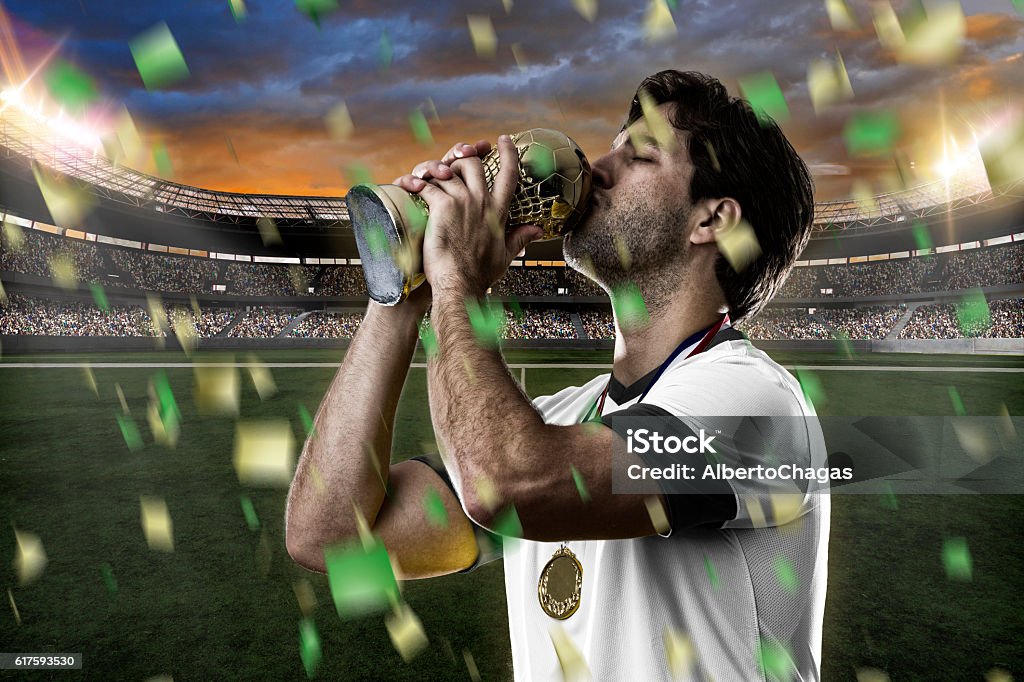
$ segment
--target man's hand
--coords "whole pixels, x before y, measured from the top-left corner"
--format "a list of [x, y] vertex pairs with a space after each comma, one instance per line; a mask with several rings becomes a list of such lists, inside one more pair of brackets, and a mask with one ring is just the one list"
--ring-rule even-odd
[[424, 273], [434, 289], [453, 289], [464, 295], [481, 295], [504, 273], [512, 259], [530, 242], [542, 236], [542, 230], [536, 226], [521, 226], [507, 236], [504, 228], [511, 200], [515, 192], [519, 175], [518, 153], [510, 137], [504, 135], [499, 138], [500, 170], [494, 181], [493, 191], [488, 191], [482, 164], [478, 155], [482, 150], [489, 150], [489, 144], [457, 145], [440, 162], [426, 162], [417, 166], [420, 175], [431, 180], [406, 176], [395, 182], [408, 191], [418, 192], [431, 208], [423, 247], [423, 261]]

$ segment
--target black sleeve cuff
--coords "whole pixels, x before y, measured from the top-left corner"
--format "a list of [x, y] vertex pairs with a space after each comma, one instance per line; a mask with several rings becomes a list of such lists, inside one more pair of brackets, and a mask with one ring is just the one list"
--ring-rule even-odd
[[[724, 523], [735, 519], [737, 512], [737, 502], [735, 493], [727, 481], [714, 479], [689, 481], [678, 479], [657, 481], [665, 498], [670, 529], [667, 538], [672, 531], [699, 528], [721, 528]], [[614, 430], [624, 440], [628, 439], [624, 426], [616, 427], [617, 417], [657, 417], [658, 432], [665, 437], [675, 436], [681, 439], [697, 435], [683, 421], [661, 408], [650, 404], [639, 403], [599, 418], [602, 424]], [[693, 466], [699, 473], [709, 463], [701, 453], [692, 454], [680, 453], [672, 454], [649, 452], [636, 454], [648, 467], [667, 467], [677, 463]]]

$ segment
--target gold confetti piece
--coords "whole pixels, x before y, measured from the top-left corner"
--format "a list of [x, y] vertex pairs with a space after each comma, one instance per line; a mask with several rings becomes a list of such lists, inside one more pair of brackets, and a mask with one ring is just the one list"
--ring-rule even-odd
[[45, 203], [55, 225], [65, 228], [77, 228], [81, 227], [85, 217], [95, 205], [95, 200], [87, 191], [70, 179], [57, 176], [34, 163], [32, 167], [34, 176]]
[[173, 535], [173, 524], [164, 500], [158, 497], [140, 496], [141, 518], [141, 523], [148, 546], [152, 550], [170, 552], [174, 550]]
[[346, 104], [342, 102], [330, 110], [325, 118], [325, 124], [331, 138], [335, 140], [344, 140], [349, 138], [354, 131], [354, 125], [350, 113]]
[[476, 494], [480, 501], [488, 510], [493, 512], [499, 505], [501, 501], [494, 483], [491, 479], [485, 476], [480, 476], [473, 483]]
[[825, 7], [829, 17], [833, 30], [838, 31], [852, 31], [859, 28], [858, 23], [844, 0], [825, 0]]
[[87, 366], [82, 369], [84, 374], [86, 383], [93, 392], [95, 394], [98, 396], [98, 388], [96, 380], [93, 372], [91, 367]]
[[394, 612], [385, 616], [385, 623], [388, 634], [394, 647], [405, 662], [409, 662], [427, 646], [428, 639], [421, 622], [419, 618], [407, 604], [403, 603], [395, 608]]
[[145, 682], [174, 682], [173, 676], [169, 675], [157, 675], [146, 679]]
[[130, 41], [129, 47], [142, 80], [148, 90], [160, 89], [190, 76], [190, 72], [176, 40], [165, 22], [160, 22]]
[[310, 617], [319, 603], [312, 585], [308, 579], [303, 578], [293, 582], [293, 591], [301, 611], [306, 617]]
[[9, 601], [17, 625], [21, 625], [21, 619], [20, 614], [14, 599], [13, 594], [10, 588], [8, 588], [7, 593], [8, 593]]
[[311, 477], [318, 495], [323, 495], [326, 491], [326, 485], [319, 468], [314, 465], [311, 465], [310, 470]]
[[676, 35], [677, 29], [670, 10], [665, 0], [650, 0], [644, 19], [644, 29], [647, 43], [655, 43], [663, 41]]
[[907, 30], [904, 43], [898, 53], [898, 58], [903, 62], [922, 65], [935, 65], [948, 64], [956, 60], [962, 49], [966, 33], [966, 21], [959, 1], [947, 1], [930, 5], [926, 17]]
[[693, 667], [696, 661], [696, 653], [690, 638], [685, 632], [666, 626], [663, 635], [665, 650], [670, 674], [673, 679], [688, 679], [693, 673]]
[[475, 15], [471, 14], [467, 16], [468, 26], [474, 48], [478, 57], [486, 59], [490, 59], [495, 56], [497, 49], [497, 38], [491, 18], [487, 15]]
[[66, 254], [57, 254], [50, 259], [49, 264], [51, 274], [54, 284], [63, 289], [72, 291], [77, 290], [79, 280], [77, 270], [71, 256]]
[[256, 562], [259, 572], [263, 577], [268, 575], [272, 564], [273, 554], [271, 543], [265, 527], [260, 532], [260, 540], [256, 550]]
[[273, 219], [266, 217], [262, 217], [257, 220], [256, 225], [264, 245], [281, 244], [283, 240], [277, 227], [276, 223]]
[[857, 204], [859, 210], [864, 214], [870, 214], [879, 212], [879, 208], [870, 183], [864, 180], [854, 180], [851, 191], [851, 197]]
[[1013, 677], [1010, 672], [1002, 668], [993, 668], [985, 673], [985, 682], [1013, 682]]
[[1001, 403], [999, 410], [999, 420], [997, 426], [997, 430], [1002, 441], [1004, 441], [1004, 445], [1008, 448], [1010, 443], [1018, 437], [1011, 417], [1005, 403]]
[[856, 670], [856, 678], [857, 682], [890, 682], [890, 677], [886, 672], [876, 668], [860, 668]]
[[979, 146], [989, 183], [992, 188], [997, 188], [1015, 181], [1024, 176], [1024, 121], [1016, 125], [999, 128], [982, 140]]
[[660, 149], [670, 153], [679, 145], [672, 125], [667, 119], [665, 114], [651, 95], [642, 89], [638, 96], [642, 109], [644, 121], [647, 129], [655, 139]]
[[17, 253], [23, 251], [25, 240], [24, 233], [20, 225], [16, 223], [4, 220], [3, 225], [3, 234], [7, 241], [7, 247], [13, 252]]
[[742, 219], [734, 225], [714, 231], [719, 250], [736, 272], [741, 272], [761, 255], [762, 251], [752, 226], [746, 221]]
[[807, 80], [808, 90], [815, 111], [819, 113], [828, 107], [851, 99], [854, 94], [842, 56], [837, 50], [837, 60], [823, 59], [813, 60], [808, 68]]
[[572, 682], [592, 679], [592, 675], [586, 662], [568, 634], [561, 625], [556, 624], [550, 627], [549, 633], [561, 668], [562, 678], [565, 682]]
[[572, 4], [575, 10], [587, 21], [593, 23], [597, 16], [598, 10], [598, 5], [597, 0], [572, 0]]
[[613, 243], [621, 263], [625, 270], [629, 270], [632, 262], [630, 253], [624, 239], [621, 234], [622, 233], [617, 232], [613, 236]]
[[647, 496], [644, 500], [647, 512], [654, 528], [657, 533], [664, 533], [670, 531], [670, 525], [663, 505], [658, 496]]
[[253, 354], [248, 354], [247, 358], [247, 362], [251, 365], [248, 369], [253, 382], [258, 394], [262, 400], [266, 400], [277, 393], [277, 387], [269, 368], [259, 360], [257, 356]]
[[517, 65], [521, 71], [525, 70], [527, 68], [528, 64], [525, 54], [520, 43], [514, 43], [511, 47], [512, 54]]
[[173, 311], [171, 317], [173, 321], [173, 326], [174, 334], [186, 355], [190, 355], [198, 347], [198, 342], [199, 334], [192, 317], [187, 311], [179, 308]]
[[369, 550], [375, 546], [376, 542], [369, 524], [367, 520], [359, 507], [353, 501], [353, 511], [356, 523], [357, 532], [364, 549]]
[[160, 297], [153, 294], [147, 294], [147, 306], [151, 321], [151, 325], [155, 335], [160, 336], [170, 331], [170, 326], [166, 310]]
[[744, 502], [753, 528], [762, 528], [767, 527], [767, 520], [759, 499], [755, 496], [744, 496]]
[[873, 23], [880, 42], [883, 46], [892, 50], [898, 50], [902, 48], [906, 41], [904, 33], [894, 9], [888, 0], [879, 0], [872, 3], [873, 15]]
[[514, 5], [514, 0], [502, 0], [502, 4], [506, 14], [510, 14], [511, 11]]
[[245, 485], [260, 486], [264, 485], [286, 487], [290, 484], [294, 472], [295, 462], [295, 442], [290, 423], [287, 419], [271, 419], [257, 422], [238, 422], [236, 426], [234, 448], [234, 465], [240, 482]]
[[462, 654], [469, 674], [472, 682], [481, 682], [481, 677], [473, 656], [468, 649], [463, 649]]
[[953, 418], [951, 426], [958, 441], [965, 453], [981, 464], [989, 462], [994, 457], [994, 446], [987, 428], [976, 423], [969, 418]]
[[46, 554], [39, 536], [31, 532], [14, 530], [17, 546], [16, 556], [13, 562], [18, 578], [19, 584], [23, 585], [32, 582], [40, 576], [48, 562]]
[[197, 409], [201, 414], [214, 415], [235, 415], [239, 414], [240, 382], [237, 368], [232, 366], [225, 367], [221, 366], [214, 367], [195, 365], [194, 370], [194, 398]]
[[147, 150], [127, 108], [122, 107], [114, 121], [112, 133], [102, 139], [102, 143], [107, 157], [113, 164], [130, 167], [141, 167], [146, 160]]
[[193, 313], [196, 318], [202, 318], [202, 313], [200, 307], [195, 295], [190, 295], [190, 302]]
[[247, 15], [247, 9], [244, 0], [229, 0], [229, 7], [232, 14], [237, 23], [243, 21]]
[[799, 493], [771, 493], [770, 498], [773, 518], [777, 526], [782, 526], [798, 520], [801, 516], [801, 509], [803, 502], [803, 494]]
[[2, 280], [0, 282], [0, 304], [4, 305], [8, 305], [9, 299], [7, 294], [3, 286]]

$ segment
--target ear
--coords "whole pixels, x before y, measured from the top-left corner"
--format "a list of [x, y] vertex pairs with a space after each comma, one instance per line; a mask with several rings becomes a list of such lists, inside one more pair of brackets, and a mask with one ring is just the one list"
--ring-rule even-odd
[[738, 225], [742, 217], [742, 212], [738, 202], [731, 198], [711, 199], [700, 202], [695, 213], [700, 221], [691, 232], [690, 240], [692, 244], [704, 244], [716, 242], [716, 235], [727, 231]]

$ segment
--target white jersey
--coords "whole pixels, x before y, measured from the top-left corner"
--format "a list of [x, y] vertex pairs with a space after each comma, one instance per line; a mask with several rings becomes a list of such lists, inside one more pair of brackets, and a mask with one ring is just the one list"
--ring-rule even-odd
[[[558, 622], [545, 614], [538, 601], [538, 580], [543, 568], [562, 543], [518, 541], [507, 547], [504, 566], [514, 672], [517, 680], [562, 680], [562, 674], [550, 634], [553, 627], [563, 628], [596, 680], [715, 680], [719, 682], [781, 679], [819, 680], [822, 625], [825, 598], [830, 507], [827, 493], [798, 496], [797, 508], [782, 518], [773, 491], [756, 489], [756, 483], [732, 483], [734, 515], [713, 525], [635, 539], [567, 542], [584, 567], [580, 606], [574, 615]], [[722, 329], [706, 352], [673, 360], [646, 395], [642, 403], [697, 422], [701, 416], [813, 416], [794, 377], [731, 329]], [[575, 425], [609, 383], [608, 374], [533, 402], [547, 424]], [[612, 379], [602, 416], [634, 406], [654, 373], [627, 388]], [[674, 679], [665, 644], [666, 631], [687, 639], [693, 655], [681, 657], [686, 673]], [[819, 430], [803, 434], [816, 465], [824, 465], [824, 446]]]

